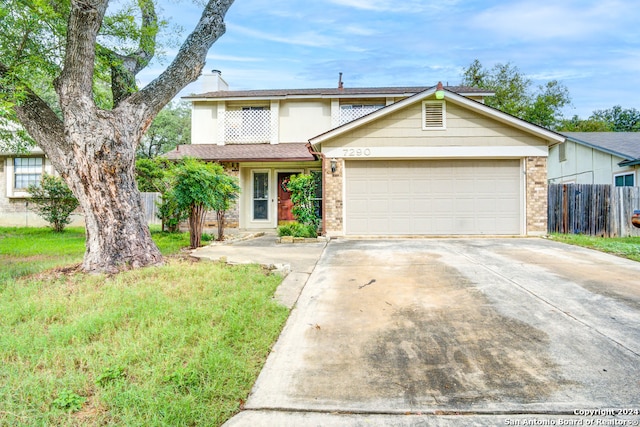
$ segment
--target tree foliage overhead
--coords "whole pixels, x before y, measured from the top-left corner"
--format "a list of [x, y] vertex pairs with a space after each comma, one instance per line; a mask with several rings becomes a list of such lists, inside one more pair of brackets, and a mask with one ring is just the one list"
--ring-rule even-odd
[[562, 108], [570, 104], [571, 100], [568, 89], [561, 83], [556, 80], [552, 80], [534, 90], [531, 89], [532, 81], [528, 78], [514, 65], [510, 63], [503, 64], [497, 63], [492, 69], [486, 69], [476, 58], [463, 72], [462, 85], [488, 89], [495, 92], [495, 96], [485, 98], [485, 104], [527, 121], [553, 130], [562, 120]]
[[87, 246], [83, 267], [86, 271], [109, 272], [161, 263], [162, 257], [149, 234], [134, 176], [135, 154], [142, 137], [158, 113], [183, 88], [199, 76], [204, 65], [209, 48], [225, 32], [224, 17], [234, 0], [210, 0], [203, 2], [202, 14], [193, 31], [183, 41], [174, 59], [159, 76], [143, 88], [138, 88], [136, 77], [153, 59], [158, 49], [158, 34], [166, 24], [157, 15], [155, 0], [135, 0], [128, 2], [101, 0], [4, 0], [0, 5], [0, 129], [5, 130], [4, 135], [19, 139], [22, 128], [45, 153], [77, 198], [85, 215]]

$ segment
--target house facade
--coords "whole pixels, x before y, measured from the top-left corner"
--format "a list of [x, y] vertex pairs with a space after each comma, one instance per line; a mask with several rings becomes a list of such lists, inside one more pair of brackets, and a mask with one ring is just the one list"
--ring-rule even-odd
[[556, 184], [568, 183], [583, 184], [603, 184], [619, 186], [637, 186], [639, 177], [638, 170], [640, 163], [640, 132], [562, 132], [567, 137], [564, 143], [554, 145], [549, 149], [548, 176], [549, 183]]
[[44, 226], [48, 224], [35, 213], [29, 209], [29, 196], [27, 190], [29, 185], [39, 183], [43, 173], [54, 174], [54, 168], [41, 149], [36, 147], [27, 153], [20, 154], [14, 153], [0, 153], [0, 226]]
[[188, 156], [221, 163], [228, 172], [238, 177], [242, 191], [236, 211], [230, 215], [241, 229], [274, 229], [280, 222], [293, 220], [286, 182], [290, 174], [309, 173], [316, 175], [321, 188], [316, 196], [323, 220], [323, 231], [330, 236], [471, 235], [533, 235], [546, 233], [547, 161], [550, 146], [565, 141], [563, 136], [523, 121], [484, 105], [483, 100], [490, 92], [462, 87], [344, 88], [341, 84], [334, 89], [231, 91], [218, 73], [213, 73], [214, 90], [185, 98], [192, 102], [192, 144], [180, 146], [167, 155], [172, 159]]

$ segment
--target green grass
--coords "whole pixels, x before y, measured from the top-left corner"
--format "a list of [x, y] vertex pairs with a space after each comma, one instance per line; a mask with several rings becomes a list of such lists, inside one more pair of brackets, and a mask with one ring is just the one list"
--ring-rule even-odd
[[[57, 270], [42, 271], [41, 261], [65, 264], [55, 256], [80, 263], [84, 249], [82, 231], [72, 229], [62, 235], [29, 229], [0, 229], [0, 274], [4, 274], [6, 257], [30, 257], [38, 274], [7, 280], [0, 290], [0, 424], [13, 426], [52, 425], [184, 426], [189, 425], [220, 425], [240, 409], [288, 315], [288, 310], [273, 301], [272, 296], [281, 279], [258, 266], [232, 266], [211, 262], [195, 262], [181, 257], [170, 257], [165, 266], [133, 270], [110, 276], [75, 273], [62, 274]], [[188, 235], [183, 243], [176, 236], [154, 235], [154, 239], [166, 254], [188, 244]]]
[[[85, 248], [85, 232], [83, 227], [69, 227], [62, 233], [56, 233], [48, 228], [10, 228], [0, 227], [0, 286], [8, 280], [23, 276], [40, 272], [51, 268], [81, 263]], [[156, 227], [152, 226], [151, 231], [153, 239], [164, 255], [173, 255], [189, 245], [189, 233], [163, 233]]]
[[552, 237], [554, 240], [569, 244], [585, 247], [612, 254], [636, 261], [640, 261], [640, 237], [627, 237], [609, 238], [583, 235], [567, 234], [553, 234]]

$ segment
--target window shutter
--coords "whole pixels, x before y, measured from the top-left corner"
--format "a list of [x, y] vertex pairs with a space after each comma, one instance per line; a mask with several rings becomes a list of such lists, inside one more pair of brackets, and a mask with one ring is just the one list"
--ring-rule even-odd
[[423, 104], [423, 129], [445, 129], [445, 112], [444, 103], [442, 102], [425, 101]]

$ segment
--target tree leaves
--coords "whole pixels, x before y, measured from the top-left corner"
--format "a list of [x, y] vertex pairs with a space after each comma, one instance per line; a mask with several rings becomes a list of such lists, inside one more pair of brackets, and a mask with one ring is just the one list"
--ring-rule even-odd
[[510, 63], [503, 64], [498, 63], [491, 69], [486, 69], [476, 58], [463, 72], [462, 85], [487, 89], [494, 91], [496, 96], [485, 98], [485, 104], [522, 119], [538, 125], [553, 129], [559, 124], [562, 118], [561, 109], [570, 103], [570, 97], [568, 89], [556, 80], [549, 81], [544, 85], [539, 86], [535, 92], [531, 90], [532, 81], [528, 78], [514, 65]]

